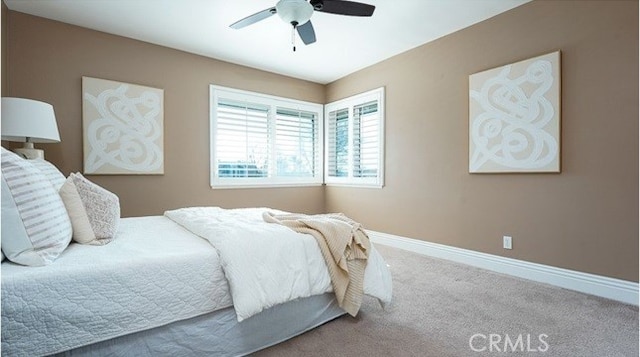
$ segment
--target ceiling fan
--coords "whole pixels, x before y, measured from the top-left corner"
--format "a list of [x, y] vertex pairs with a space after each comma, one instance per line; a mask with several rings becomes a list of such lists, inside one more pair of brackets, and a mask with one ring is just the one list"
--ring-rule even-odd
[[367, 17], [372, 16], [376, 6], [357, 2], [342, 0], [280, 0], [275, 6], [261, 11], [240, 20], [229, 26], [234, 29], [240, 29], [265, 19], [277, 13], [283, 21], [292, 25], [292, 37], [293, 51], [296, 51], [295, 42], [295, 32], [297, 31], [302, 41], [307, 45], [316, 42], [316, 38], [314, 29], [310, 19], [314, 11], [341, 15]]

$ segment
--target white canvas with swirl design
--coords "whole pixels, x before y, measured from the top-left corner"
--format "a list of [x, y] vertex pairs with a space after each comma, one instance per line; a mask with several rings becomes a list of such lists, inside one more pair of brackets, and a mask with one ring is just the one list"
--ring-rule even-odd
[[560, 172], [560, 51], [552, 53], [493, 69], [474, 74], [469, 77], [469, 173], [527, 172]]
[[144, 86], [88, 77], [82, 77], [83, 98], [84, 173], [89, 174], [164, 174], [163, 137], [163, 90]]

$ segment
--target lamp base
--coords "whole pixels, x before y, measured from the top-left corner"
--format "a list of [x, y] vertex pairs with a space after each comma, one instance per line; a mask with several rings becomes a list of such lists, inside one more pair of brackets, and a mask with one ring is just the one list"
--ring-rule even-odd
[[40, 159], [44, 160], [44, 151], [40, 149], [30, 148], [16, 148], [12, 150], [19, 155], [23, 156], [27, 159]]

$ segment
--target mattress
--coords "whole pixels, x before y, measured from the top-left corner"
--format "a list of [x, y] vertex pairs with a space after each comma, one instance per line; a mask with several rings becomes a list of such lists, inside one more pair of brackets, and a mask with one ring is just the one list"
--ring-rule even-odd
[[56, 353], [206, 314], [232, 305], [229, 288], [220, 264], [217, 252], [208, 242], [192, 234], [164, 216], [122, 218], [117, 237], [112, 243], [102, 246], [71, 244], [53, 264], [43, 267], [26, 267], [4, 261], [1, 266], [2, 324], [2, 354], [15, 356], [36, 356]]

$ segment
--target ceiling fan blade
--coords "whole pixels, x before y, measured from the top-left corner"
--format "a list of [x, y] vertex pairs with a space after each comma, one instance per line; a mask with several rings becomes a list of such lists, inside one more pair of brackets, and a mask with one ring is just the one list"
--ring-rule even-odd
[[360, 16], [367, 17], [372, 16], [376, 6], [357, 2], [342, 0], [311, 0], [310, 2], [316, 11], [334, 14], [354, 16]]
[[230, 25], [231, 28], [236, 29], [240, 29], [265, 19], [273, 15], [277, 12], [275, 7], [271, 7], [242, 19]]
[[316, 37], [314, 29], [312, 24], [311, 21], [307, 21], [306, 23], [300, 26], [297, 26], [296, 28], [301, 39], [305, 44], [306, 45], [316, 42]]

